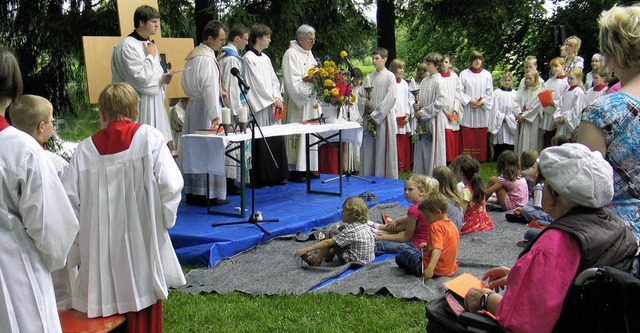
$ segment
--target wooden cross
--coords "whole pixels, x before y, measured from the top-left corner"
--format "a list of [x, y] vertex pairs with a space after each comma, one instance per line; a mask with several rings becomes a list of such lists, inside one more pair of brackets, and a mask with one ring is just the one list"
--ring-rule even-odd
[[[83, 36], [83, 44], [90, 103], [97, 103], [100, 92], [112, 81], [110, 62], [113, 48], [126, 36], [134, 30], [133, 17], [136, 8], [142, 5], [148, 5], [157, 9], [158, 7], [157, 0], [118, 0], [117, 4], [121, 37], [103, 36]], [[162, 38], [160, 31], [158, 34], [151, 37], [157, 46], [161, 56], [165, 56], [167, 64], [170, 64], [172, 69], [178, 69], [183, 67], [185, 63], [185, 57], [195, 46], [192, 38]], [[167, 89], [167, 98], [179, 98], [187, 96], [182, 90], [181, 81], [182, 73], [177, 73], [173, 78]]]

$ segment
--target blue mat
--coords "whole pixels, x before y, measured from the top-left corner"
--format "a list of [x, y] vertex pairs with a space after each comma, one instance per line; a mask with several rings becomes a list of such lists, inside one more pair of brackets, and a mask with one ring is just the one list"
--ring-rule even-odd
[[[206, 207], [189, 206], [183, 203], [179, 207], [176, 225], [168, 232], [181, 265], [213, 267], [221, 260], [253, 247], [273, 237], [294, 234], [299, 231], [308, 232], [315, 228], [321, 228], [339, 220], [342, 203], [347, 197], [356, 196], [364, 192], [371, 192], [377, 196], [377, 201], [368, 202], [369, 206], [395, 201], [406, 204], [403, 192], [404, 181], [373, 177], [365, 177], [375, 180], [375, 184], [352, 178], [345, 178], [343, 182], [343, 197], [317, 194], [307, 194], [306, 183], [290, 183], [284, 186], [276, 186], [265, 189], [256, 189], [256, 199], [255, 210], [262, 212], [263, 219], [279, 218], [279, 222], [259, 223], [272, 234], [268, 237], [256, 226], [248, 223], [244, 224], [212, 227], [211, 223], [223, 223], [247, 220], [251, 210], [251, 191], [247, 190], [247, 216], [243, 218], [207, 214]], [[339, 181], [334, 181], [323, 185], [320, 181], [334, 176], [332, 175], [322, 175], [321, 179], [312, 180], [312, 190], [339, 192]], [[238, 212], [233, 208], [240, 206], [240, 196], [228, 196], [230, 203], [224, 206], [214, 207], [217, 211]]]

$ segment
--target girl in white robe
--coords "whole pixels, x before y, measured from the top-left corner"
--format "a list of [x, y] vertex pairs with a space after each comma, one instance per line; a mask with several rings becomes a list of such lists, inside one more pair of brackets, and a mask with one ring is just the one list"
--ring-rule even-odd
[[607, 68], [601, 68], [592, 72], [593, 80], [593, 87], [588, 90], [585, 97], [586, 101], [585, 102], [586, 105], [589, 105], [598, 98], [605, 94], [607, 90], [607, 84], [606, 80], [607, 72], [606, 74]]
[[557, 130], [556, 135], [565, 135], [570, 137], [580, 122], [583, 110], [586, 106], [585, 99], [585, 94], [582, 81], [582, 69], [576, 66], [569, 74], [568, 78], [571, 86], [567, 92], [563, 97], [562, 101], [561, 108], [553, 114], [557, 124]]
[[494, 147], [493, 160], [497, 161], [498, 156], [505, 150], [514, 150], [516, 136], [517, 134], [517, 124], [516, 117], [519, 113], [519, 108], [516, 102], [517, 92], [511, 89], [513, 79], [510, 72], [504, 72], [500, 78], [501, 88], [494, 90], [494, 101], [490, 118], [489, 127], [491, 134], [491, 141]]
[[515, 150], [517, 156], [521, 155], [523, 151], [530, 149], [540, 152], [539, 145], [539, 126], [541, 115], [541, 105], [537, 95], [541, 92], [539, 81], [539, 74], [537, 70], [530, 70], [525, 76], [525, 88], [518, 96], [516, 101], [519, 107], [520, 111], [516, 118], [518, 122], [518, 132]]
[[446, 165], [446, 152], [445, 131], [446, 117], [443, 112], [446, 106], [446, 98], [444, 94], [442, 79], [438, 72], [442, 59], [442, 55], [435, 53], [430, 53], [424, 58], [430, 76], [421, 81], [420, 88], [419, 103], [414, 106], [416, 116], [419, 126], [423, 126], [427, 133], [419, 136], [415, 144], [414, 164], [413, 173], [431, 176], [435, 167]]
[[550, 63], [551, 71], [554, 76], [546, 82], [544, 89], [551, 90], [553, 104], [542, 108], [542, 116], [540, 124], [540, 128], [543, 132], [540, 144], [541, 149], [551, 146], [551, 140], [556, 133], [556, 123], [553, 115], [556, 110], [560, 108], [563, 95], [565, 94], [569, 87], [566, 73], [564, 71], [565, 64], [564, 59], [560, 57], [555, 57]]
[[162, 329], [161, 317], [156, 317], [161, 311], [161, 300], [167, 299], [169, 287], [179, 287], [186, 282], [167, 230], [175, 225], [183, 184], [181, 174], [161, 133], [151, 126], [130, 122], [137, 117], [137, 95], [128, 83], [115, 83], [107, 86], [100, 95], [98, 103], [102, 130], [81, 142], [75, 152], [63, 181], [69, 199], [78, 217], [80, 228], [78, 239], [80, 258], [68, 258], [72, 264], [79, 264], [79, 271], [73, 294], [73, 308], [86, 313], [89, 318], [123, 314], [128, 316], [127, 322], [136, 322], [144, 332], [151, 332], [151, 327]]

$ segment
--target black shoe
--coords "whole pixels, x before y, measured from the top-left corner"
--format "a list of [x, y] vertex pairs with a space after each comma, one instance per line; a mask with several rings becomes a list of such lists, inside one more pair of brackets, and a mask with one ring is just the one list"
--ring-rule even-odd
[[237, 195], [241, 194], [241, 188], [235, 184], [234, 180], [230, 178], [227, 178], [226, 181], [227, 191], [227, 195]]
[[301, 183], [308, 181], [304, 172], [295, 171], [291, 171], [289, 175], [289, 181]]
[[196, 195], [187, 193], [186, 196], [186, 202], [188, 205], [201, 206], [206, 206], [207, 204], [206, 199], [204, 195]]
[[215, 198], [213, 199], [209, 199], [209, 205], [212, 206], [216, 206], [225, 205], [229, 203], [229, 201], [225, 199], [219, 199]]
[[320, 177], [320, 173], [318, 172], [312, 172], [310, 178], [313, 179], [319, 179]]
[[509, 212], [505, 213], [505, 217], [508, 222], [518, 223], [522, 223], [526, 222], [522, 216], [514, 214], [513, 211], [507, 211]]

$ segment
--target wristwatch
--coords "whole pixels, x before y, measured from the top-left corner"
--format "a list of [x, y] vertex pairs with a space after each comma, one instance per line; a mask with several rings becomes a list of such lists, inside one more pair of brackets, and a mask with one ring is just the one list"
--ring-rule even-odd
[[483, 310], [488, 311], [488, 302], [489, 298], [491, 295], [497, 293], [492, 291], [491, 291], [482, 295], [480, 299], [480, 305], [482, 309]]

